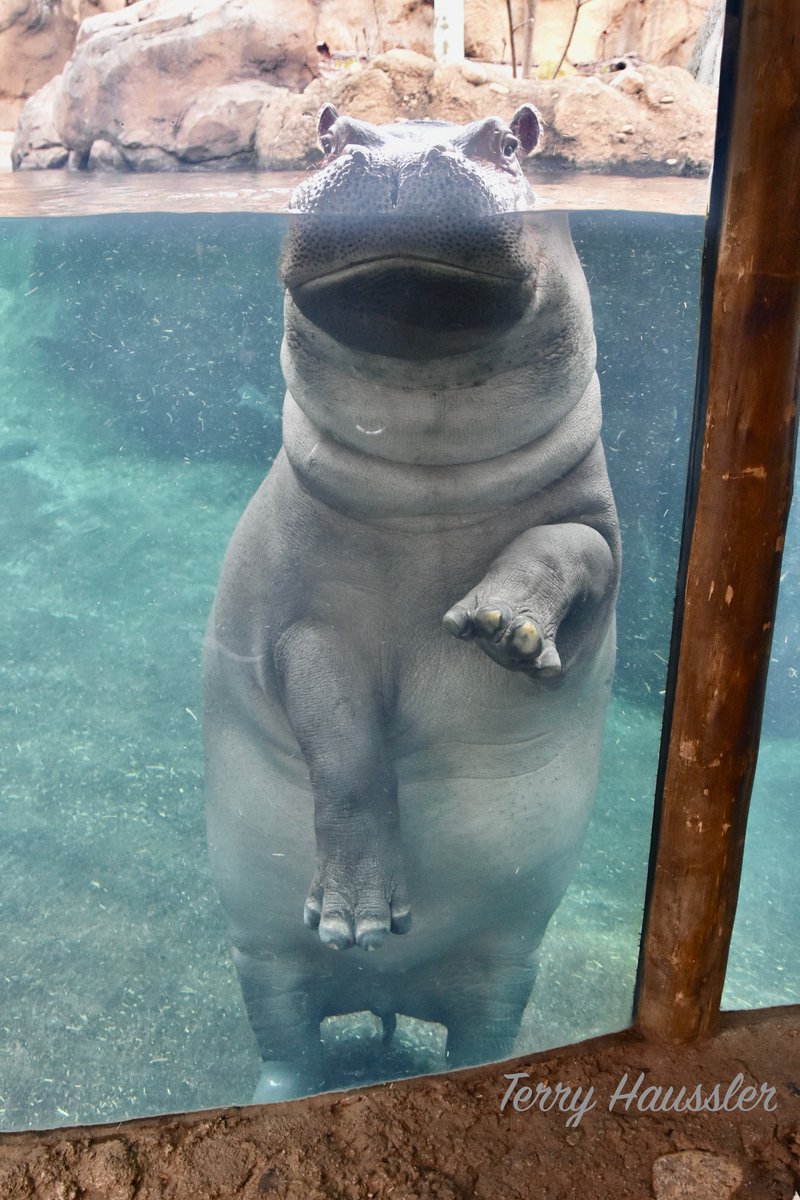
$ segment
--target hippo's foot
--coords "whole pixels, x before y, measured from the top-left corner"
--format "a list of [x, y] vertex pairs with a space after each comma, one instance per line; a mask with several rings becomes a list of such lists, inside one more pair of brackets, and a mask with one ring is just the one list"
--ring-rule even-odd
[[318, 929], [320, 940], [334, 949], [344, 949], [356, 945], [367, 950], [378, 950], [388, 933], [404, 934], [411, 927], [411, 914], [406, 891], [400, 854], [395, 847], [382, 853], [374, 850], [355, 856], [339, 850], [322, 855], [305, 904], [304, 921], [309, 928]]
[[506, 669], [536, 672], [545, 677], [558, 675], [561, 670], [561, 660], [551, 632], [526, 604], [509, 602], [501, 597], [490, 597], [483, 601], [474, 593], [450, 609], [443, 617], [443, 623], [448, 632], [459, 639], [475, 641], [484, 652]]
[[592, 640], [602, 606], [607, 605], [615, 584], [615, 561], [609, 542], [594, 528], [575, 521], [561, 524], [536, 526], [515, 537], [491, 565], [482, 581], [443, 615], [444, 627], [455, 637], [475, 641], [487, 655], [507, 669], [526, 672], [531, 678], [552, 677], [567, 673], [581, 652]]

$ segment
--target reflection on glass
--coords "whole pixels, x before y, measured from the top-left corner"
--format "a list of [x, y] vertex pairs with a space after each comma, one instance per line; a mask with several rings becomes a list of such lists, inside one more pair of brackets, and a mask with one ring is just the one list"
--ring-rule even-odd
[[800, 795], [800, 500], [800, 476], [795, 477], [795, 492], [787, 530], [758, 758], [746, 835], [742, 876], [723, 996], [724, 1009], [745, 1009], [800, 1003], [800, 907], [798, 903], [797, 864], [800, 857], [800, 830], [797, 819], [797, 806]]
[[[0, 440], [4, 571], [3, 744], [12, 749], [4, 758], [2, 1077], [6, 1128], [103, 1120], [249, 1101], [258, 1071], [258, 1053], [243, 1008], [204, 844], [199, 661], [203, 627], [230, 532], [280, 446], [282, 293], [276, 278], [285, 217], [228, 215], [7, 221], [0, 228], [1, 373], [5, 402]], [[606, 722], [600, 787], [579, 864], [540, 946], [538, 980], [513, 1049], [521, 1053], [627, 1025], [636, 966], [692, 389], [701, 222], [693, 218], [578, 213], [570, 221], [592, 299], [604, 417], [603, 439], [625, 547], [618, 615], [618, 666]], [[443, 1030], [401, 1017], [387, 1064], [376, 1019], [338, 1017], [323, 1024], [323, 1038], [346, 1083], [385, 1073], [445, 1069]], [[462, 769], [468, 749], [453, 742], [454, 769]], [[298, 913], [297, 942], [319, 936], [303, 926]], [[485, 805], [495, 796], [478, 781]]]

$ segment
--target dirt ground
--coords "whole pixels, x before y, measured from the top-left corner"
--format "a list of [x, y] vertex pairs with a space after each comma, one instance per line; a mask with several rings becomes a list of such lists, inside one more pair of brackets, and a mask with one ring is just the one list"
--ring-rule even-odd
[[[562, 1200], [586, 1196], [598, 1200], [792, 1200], [800, 1186], [800, 1007], [730, 1018], [719, 1037], [684, 1048], [659, 1046], [628, 1032], [539, 1057], [456, 1074], [401, 1082], [280, 1105], [222, 1110], [107, 1126], [0, 1137], [0, 1195], [3, 1200], [248, 1200], [266, 1196], [279, 1200], [485, 1200]], [[708, 1104], [726, 1101], [728, 1111], [666, 1112], [682, 1086], [690, 1096], [699, 1085]]]

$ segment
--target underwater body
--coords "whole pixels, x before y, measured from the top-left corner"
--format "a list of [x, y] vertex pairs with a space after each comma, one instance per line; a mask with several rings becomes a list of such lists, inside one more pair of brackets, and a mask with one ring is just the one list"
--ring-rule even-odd
[[451, 1068], [510, 1057], [536, 977], [538, 946], [574, 872], [594, 799], [616, 648], [615, 606], [621, 569], [619, 528], [600, 439], [601, 413], [590, 299], [564, 213], [536, 213], [520, 160], [539, 143], [540, 116], [526, 103], [509, 119], [373, 125], [325, 105], [317, 118], [324, 163], [295, 188], [279, 272], [286, 291], [281, 366], [286, 381], [281, 452], [238, 523], [224, 560], [203, 649], [208, 849], [248, 1013], [263, 1064], [254, 1100], [288, 1099], [346, 1083], [320, 1043], [325, 1018], [367, 1012], [379, 1018], [390, 1046], [399, 1014], [443, 1025]]
[[[204, 843], [199, 655], [204, 624], [227, 540], [280, 444], [282, 303], [276, 264], [287, 221], [276, 215], [152, 216], [4, 220], [0, 228], [0, 430], [4, 576], [2, 931], [0, 1087], [5, 1128], [38, 1127], [248, 1102], [258, 1070], [258, 1057], [241, 1003]], [[592, 296], [603, 404], [603, 437], [624, 543], [616, 676], [606, 729], [599, 791], [577, 874], [544, 937], [538, 982], [516, 1043], [519, 1054], [628, 1025], [636, 967], [691, 420], [702, 222], [697, 218], [620, 213], [578, 214], [569, 218]], [[800, 553], [796, 505], [789, 537], [764, 736], [726, 998], [731, 1008], [787, 1002], [798, 998], [796, 923], [793, 919], [789, 807], [797, 792], [797, 560]], [[394, 1073], [445, 1070], [441, 1029], [400, 1021]], [[366, 1018], [330, 1021], [323, 1034], [359, 1083], [379, 1030]]]

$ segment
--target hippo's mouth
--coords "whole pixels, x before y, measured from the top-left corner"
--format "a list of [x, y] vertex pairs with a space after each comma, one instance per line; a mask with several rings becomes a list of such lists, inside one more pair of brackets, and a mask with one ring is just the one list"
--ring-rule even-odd
[[472, 266], [423, 258], [405, 254], [365, 258], [288, 284], [292, 298], [304, 316], [336, 340], [356, 350], [395, 357], [419, 359], [457, 353], [475, 345], [476, 339], [492, 338], [519, 320], [531, 299], [532, 283], [529, 275], [491, 272]]

